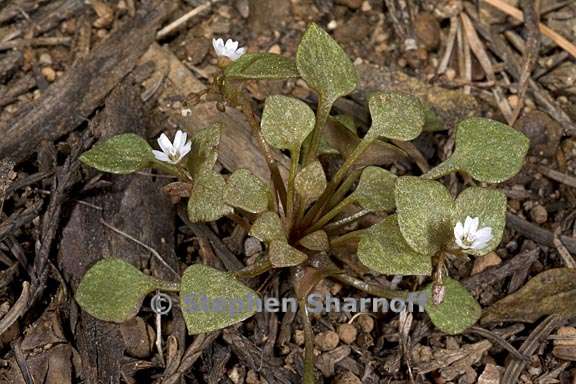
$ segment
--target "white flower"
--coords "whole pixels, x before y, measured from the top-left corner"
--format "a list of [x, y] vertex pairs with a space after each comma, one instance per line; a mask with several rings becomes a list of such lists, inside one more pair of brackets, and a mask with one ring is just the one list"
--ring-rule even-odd
[[191, 141], [187, 141], [187, 134], [179, 129], [176, 133], [173, 144], [171, 143], [168, 137], [163, 132], [157, 141], [162, 151], [154, 150], [152, 151], [156, 159], [160, 161], [176, 164], [190, 152], [192, 144]]
[[454, 228], [455, 243], [462, 249], [470, 249], [479, 250], [485, 248], [492, 238], [492, 227], [485, 227], [478, 230], [479, 222], [479, 217], [472, 218], [467, 216], [463, 226], [461, 222], [458, 222]]
[[241, 57], [245, 53], [246, 49], [245, 47], [238, 48], [239, 43], [231, 39], [228, 39], [225, 44], [222, 38], [212, 40], [213, 47], [217, 56], [222, 57], [226, 57], [233, 61], [234, 61]]

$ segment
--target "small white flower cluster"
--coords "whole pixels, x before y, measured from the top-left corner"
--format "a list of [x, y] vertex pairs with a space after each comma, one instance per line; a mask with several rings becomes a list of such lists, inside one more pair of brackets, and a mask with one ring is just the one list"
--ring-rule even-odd
[[162, 151], [154, 150], [152, 151], [156, 159], [160, 161], [172, 164], [176, 164], [180, 161], [190, 152], [192, 145], [191, 141], [187, 140], [187, 133], [179, 130], [176, 133], [173, 144], [163, 132], [157, 141]]
[[221, 38], [212, 40], [213, 47], [217, 56], [220, 57], [225, 57], [233, 61], [237, 60], [239, 58], [246, 52], [246, 48], [244, 47], [239, 48], [239, 42], [229, 39], [224, 43], [224, 40]]
[[467, 216], [464, 223], [458, 222], [454, 228], [455, 243], [462, 249], [468, 249], [479, 250], [485, 248], [493, 237], [491, 227], [484, 227], [479, 230], [479, 218], [474, 216], [474, 218]]

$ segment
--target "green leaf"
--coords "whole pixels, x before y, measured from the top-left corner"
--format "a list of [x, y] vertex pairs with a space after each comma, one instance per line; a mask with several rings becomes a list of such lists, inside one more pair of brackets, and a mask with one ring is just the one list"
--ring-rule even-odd
[[323, 193], [327, 186], [327, 182], [325, 174], [321, 164], [319, 161], [314, 161], [302, 169], [295, 177], [295, 185], [296, 193], [301, 197], [303, 205], [305, 206], [314, 201]]
[[455, 280], [450, 278], [445, 278], [444, 283], [445, 293], [443, 302], [437, 305], [433, 303], [432, 296], [432, 284], [428, 285], [425, 290], [427, 297], [427, 302], [425, 309], [434, 325], [439, 329], [446, 333], [453, 335], [461, 333], [468, 328], [476, 323], [481, 315], [481, 307], [474, 298], [462, 284]]
[[557, 314], [567, 318], [572, 318], [576, 316], [576, 275], [576, 269], [570, 268], [555, 268], [540, 273], [528, 281], [522, 288], [498, 301], [488, 308], [483, 315], [481, 321], [482, 323], [507, 321], [534, 322], [543, 316]]
[[108, 258], [99, 261], [89, 269], [83, 277], [76, 292], [75, 298], [79, 305], [87, 312], [94, 317], [104, 321], [123, 322], [135, 316], [138, 312], [146, 295], [163, 286], [163, 282], [159, 280], [144, 274], [132, 265], [120, 259]]
[[83, 154], [79, 159], [84, 163], [101, 171], [119, 174], [127, 174], [141, 170], [148, 167], [154, 159], [150, 145], [141, 137], [135, 134], [129, 133], [116, 136], [97, 144], [91, 149]]
[[323, 98], [326, 103], [331, 104], [339, 97], [349, 94], [356, 88], [358, 81], [358, 75], [351, 61], [344, 51], [335, 40], [315, 23], [311, 23], [305, 32], [297, 49], [296, 61], [301, 77], [305, 80], [309, 87], [315, 91]]
[[365, 209], [372, 211], [387, 211], [395, 209], [394, 188], [397, 176], [390, 172], [381, 168], [373, 166], [369, 166], [364, 169], [361, 175], [359, 183], [355, 191], [351, 194], [349, 198], [356, 202]]
[[279, 149], [287, 149], [291, 151], [295, 151], [299, 149], [306, 138], [314, 128], [315, 120], [314, 113], [307, 104], [297, 99], [280, 95], [274, 95], [266, 98], [265, 104], [262, 116], [261, 127], [264, 138], [272, 147]]
[[381, 137], [406, 141], [416, 138], [421, 132], [425, 123], [425, 109], [420, 100], [414, 96], [391, 92], [380, 92], [372, 95], [368, 98], [370, 112], [372, 119], [372, 125], [366, 135], [366, 139], [375, 139]]
[[444, 245], [453, 240], [453, 227], [452, 220], [454, 208], [454, 202], [447, 188], [439, 182], [431, 180], [426, 180], [411, 176], [398, 177], [396, 184], [395, 195], [399, 227], [407, 243], [416, 251], [422, 254], [431, 256], [438, 252]]
[[281, 79], [297, 78], [300, 76], [295, 62], [291, 59], [277, 54], [269, 53], [247, 53], [226, 67], [224, 73], [227, 78], [232, 79], [246, 80]]
[[274, 240], [270, 242], [269, 251], [268, 253], [270, 261], [273, 267], [278, 268], [296, 266], [301, 264], [307, 260], [307, 255], [302, 252], [291, 246], [284, 240]]
[[461, 122], [458, 126], [455, 137], [455, 150], [451, 157], [444, 162], [429, 171], [424, 177], [432, 179], [440, 177], [455, 171], [462, 171], [468, 173], [475, 179], [482, 182], [499, 183], [512, 177], [520, 171], [529, 147], [529, 140], [524, 134], [504, 124], [486, 118], [471, 118]]
[[472, 187], [463, 191], [456, 199], [456, 210], [453, 224], [459, 221], [463, 224], [467, 216], [480, 218], [479, 228], [488, 227], [492, 227], [492, 239], [484, 249], [479, 250], [469, 249], [463, 250], [463, 252], [478, 256], [484, 255], [496, 249], [501, 241], [505, 225], [506, 203], [506, 196], [500, 191], [476, 187]]
[[328, 251], [330, 247], [329, 241], [327, 233], [323, 230], [318, 230], [307, 235], [300, 239], [298, 243], [305, 248], [315, 251]]
[[256, 312], [256, 302], [258, 294], [235, 279], [232, 275], [201, 264], [194, 264], [187, 268], [182, 276], [180, 296], [180, 304], [189, 335], [205, 333], [224, 328], [249, 318]]
[[277, 213], [268, 211], [260, 215], [253, 224], [250, 231], [250, 235], [264, 242], [270, 242], [273, 240], [280, 240], [287, 241], [287, 237], [280, 218]]
[[245, 169], [238, 169], [228, 179], [224, 192], [224, 201], [231, 206], [239, 208], [251, 213], [261, 213], [267, 210], [271, 192], [267, 185], [249, 171]]
[[370, 227], [367, 234], [362, 237], [359, 243], [357, 254], [360, 261], [369, 268], [377, 272], [388, 275], [430, 275], [432, 271], [431, 257], [427, 255], [423, 255], [416, 252], [406, 243], [400, 231], [397, 221], [397, 217], [394, 215], [386, 218], [381, 222]]
[[222, 131], [222, 124], [218, 123], [213, 126], [202, 129], [195, 134], [192, 139], [192, 148], [187, 163], [192, 176], [196, 178], [204, 170], [212, 170], [217, 160], [218, 156], [217, 149], [220, 142]]
[[224, 216], [233, 212], [233, 208], [225, 204], [224, 199], [224, 192], [226, 184], [223, 176], [213, 170], [205, 169], [198, 175], [191, 192], [187, 208], [189, 220], [194, 223], [197, 222], [205, 222], [214, 221]]

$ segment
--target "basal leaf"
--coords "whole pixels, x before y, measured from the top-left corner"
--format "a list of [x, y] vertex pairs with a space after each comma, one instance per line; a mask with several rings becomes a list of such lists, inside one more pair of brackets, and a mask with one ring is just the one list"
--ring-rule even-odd
[[84, 163], [101, 171], [119, 174], [127, 174], [141, 170], [150, 166], [154, 159], [150, 145], [141, 137], [135, 134], [129, 133], [116, 136], [97, 144], [91, 149], [83, 154], [79, 159]]
[[455, 139], [455, 150], [451, 157], [427, 173], [425, 178], [437, 178], [455, 171], [462, 171], [468, 173], [475, 179], [482, 182], [499, 183], [508, 179], [518, 173], [522, 166], [529, 146], [529, 140], [524, 134], [504, 124], [485, 118], [471, 118], [461, 122], [457, 128]]
[[453, 240], [453, 228], [452, 221], [454, 206], [454, 202], [447, 188], [442, 184], [436, 181], [423, 179], [411, 176], [398, 177], [396, 184], [395, 195], [399, 227], [403, 236], [408, 244], [416, 251], [422, 254], [431, 256], [438, 252], [442, 246]]
[[295, 177], [295, 185], [296, 193], [303, 199], [303, 204], [307, 205], [315, 200], [323, 193], [326, 188], [327, 183], [325, 174], [321, 164], [319, 161], [314, 161], [302, 169]]
[[306, 138], [314, 128], [315, 121], [315, 117], [314, 113], [307, 104], [295, 98], [279, 95], [274, 95], [266, 98], [265, 104], [262, 116], [261, 127], [264, 138], [272, 147], [279, 149], [287, 149], [293, 151], [298, 150]]
[[450, 278], [444, 278], [445, 293], [443, 302], [440, 304], [434, 304], [432, 298], [432, 283], [426, 287], [427, 301], [425, 309], [434, 325], [442, 331], [452, 335], [461, 333], [468, 328], [476, 323], [481, 315], [481, 307], [467, 289], [457, 281]]
[[365, 137], [368, 139], [375, 139], [379, 137], [408, 141], [417, 137], [421, 132], [425, 123], [425, 109], [420, 100], [414, 96], [391, 92], [380, 92], [372, 95], [368, 98], [370, 112], [372, 119], [372, 125]]
[[213, 170], [205, 169], [199, 174], [198, 174], [191, 192], [187, 207], [188, 217], [191, 222], [203, 222], [214, 221], [224, 216], [233, 212], [233, 208], [225, 204], [224, 197], [224, 192], [226, 184], [223, 176]]
[[317, 251], [328, 251], [330, 246], [328, 236], [324, 230], [319, 230], [309, 234], [305, 236], [299, 240], [299, 244], [304, 247], [310, 250]]
[[76, 300], [81, 307], [92, 316], [104, 321], [123, 322], [128, 320], [137, 314], [146, 295], [155, 290], [162, 287], [162, 281], [144, 274], [132, 265], [120, 259], [108, 258], [98, 262], [90, 268], [82, 278], [75, 295]]
[[192, 147], [191, 152], [188, 158], [188, 167], [193, 177], [197, 177], [203, 170], [212, 170], [217, 160], [218, 155], [217, 150], [221, 138], [222, 128], [221, 124], [219, 123], [213, 126], [205, 128], [197, 132], [192, 138]]
[[256, 302], [258, 294], [235, 279], [232, 275], [201, 264], [194, 264], [187, 268], [182, 276], [180, 296], [180, 304], [189, 335], [195, 335], [221, 329], [242, 321], [252, 316], [256, 311]]
[[517, 322], [533, 322], [546, 315], [556, 314], [570, 318], [576, 316], [576, 276], [576, 269], [568, 268], [555, 268], [540, 273], [528, 281], [522, 288], [498, 301], [488, 308], [483, 315], [481, 322], [485, 323], [490, 322], [512, 321]]
[[307, 260], [307, 255], [302, 252], [291, 246], [284, 240], [274, 240], [270, 242], [269, 251], [268, 253], [270, 261], [273, 267], [277, 268], [288, 267], [299, 265]]
[[260, 213], [267, 210], [270, 197], [270, 191], [267, 185], [249, 171], [245, 169], [238, 169], [228, 179], [224, 192], [224, 200], [227, 204], [244, 210], [251, 213]]
[[456, 200], [456, 208], [454, 220], [454, 226], [458, 221], [464, 223], [467, 216], [473, 217], [478, 217], [480, 220], [479, 228], [488, 227], [492, 228], [492, 238], [487, 247], [479, 250], [469, 249], [463, 250], [464, 252], [478, 256], [484, 255], [496, 249], [501, 241], [505, 225], [506, 203], [506, 197], [502, 192], [478, 187], [472, 187], [463, 191]]
[[280, 218], [277, 213], [268, 211], [261, 214], [254, 223], [250, 231], [250, 235], [264, 242], [270, 242], [273, 240], [280, 240], [287, 241], [287, 237]]
[[314, 90], [329, 104], [333, 103], [337, 98], [351, 93], [356, 87], [358, 82], [358, 75], [351, 61], [344, 51], [331, 36], [315, 23], [311, 23], [304, 34], [297, 49], [296, 62], [301, 76], [312, 89]]
[[250, 80], [253, 79], [257, 80], [270, 79], [282, 79], [297, 78], [300, 76], [295, 62], [291, 59], [277, 54], [269, 53], [247, 53], [226, 67], [225, 72], [225, 76], [230, 79]]
[[356, 189], [349, 198], [358, 203], [363, 208], [372, 211], [386, 211], [395, 209], [394, 188], [397, 176], [390, 172], [379, 167], [369, 166], [364, 169], [361, 175], [359, 183]]
[[386, 218], [381, 222], [370, 227], [367, 234], [363, 236], [359, 243], [357, 254], [360, 261], [369, 268], [377, 272], [388, 275], [430, 275], [432, 271], [431, 257], [427, 255], [423, 255], [416, 252], [406, 243], [399, 229], [396, 216], [394, 215]]

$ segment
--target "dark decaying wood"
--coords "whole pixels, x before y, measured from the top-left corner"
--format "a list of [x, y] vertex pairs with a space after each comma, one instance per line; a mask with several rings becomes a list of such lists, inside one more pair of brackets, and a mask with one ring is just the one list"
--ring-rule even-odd
[[0, 158], [9, 157], [16, 161], [20, 161], [32, 155], [42, 140], [55, 140], [72, 131], [86, 120], [101, 103], [106, 96], [135, 66], [139, 58], [148, 48], [155, 38], [155, 33], [163, 20], [168, 16], [175, 5], [173, 1], [154, 1], [148, 8], [144, 9], [135, 17], [120, 27], [104, 42], [98, 46], [86, 57], [78, 62], [59, 80], [54, 83], [38, 101], [31, 110], [7, 126], [0, 126], [3, 138], [0, 144]]
[[[108, 191], [96, 191], [93, 196], [86, 196], [81, 199], [87, 204], [76, 204], [71, 209], [69, 220], [64, 228], [60, 251], [58, 257], [58, 264], [65, 278], [75, 290], [85, 271], [98, 260], [111, 256], [124, 259], [138, 268], [151, 270], [159, 278], [174, 279], [170, 271], [155, 259], [148, 250], [111, 230], [102, 224], [102, 220], [156, 250], [172, 267], [176, 269], [176, 259], [174, 250], [175, 212], [167, 197], [160, 193], [160, 189], [165, 180], [157, 180], [143, 175], [111, 176], [112, 184]], [[92, 383], [114, 383], [119, 381], [121, 360], [124, 353], [124, 347], [118, 325], [97, 320], [81, 311], [75, 333], [84, 366], [85, 381]], [[139, 93], [134, 86], [122, 84], [107, 98], [103, 112], [97, 116], [90, 128], [100, 137], [107, 137], [124, 132], [132, 132], [145, 135], [145, 115]]]

